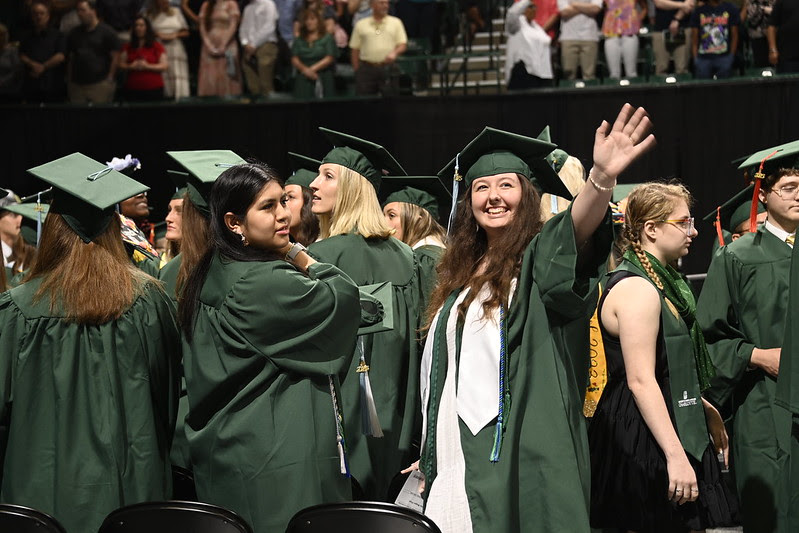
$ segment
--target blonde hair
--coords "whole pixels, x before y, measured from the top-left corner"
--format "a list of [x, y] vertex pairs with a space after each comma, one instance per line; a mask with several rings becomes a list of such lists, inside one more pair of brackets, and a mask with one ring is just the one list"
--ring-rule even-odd
[[687, 188], [681, 184], [675, 182], [671, 183], [650, 182], [640, 185], [632, 190], [628, 197], [627, 201], [623, 234], [627, 242], [623, 250], [632, 249], [639, 259], [649, 277], [659, 289], [663, 290], [663, 286], [659, 278], [654, 271], [651, 264], [642, 247], [641, 240], [644, 224], [648, 221], [663, 221], [676, 209], [678, 201], [683, 200], [689, 207], [694, 200]]
[[[580, 160], [572, 156], [568, 156], [558, 175], [574, 198], [577, 196], [585, 184], [585, 170]], [[552, 218], [556, 213], [552, 213], [551, 204], [551, 195], [546, 193], [541, 196], [541, 208], [542, 218], [545, 222]], [[557, 197], [557, 206], [558, 212], [564, 211], [569, 206], [571, 202], [563, 198]]]
[[360, 174], [346, 167], [339, 165], [337, 192], [333, 212], [319, 215], [320, 229], [320, 238], [323, 239], [342, 234], [358, 234], [365, 238], [374, 238], [387, 239], [395, 232], [387, 223], [380, 207], [374, 187]]
[[433, 217], [427, 210], [419, 206], [405, 202], [399, 202], [400, 208], [400, 220], [402, 225], [403, 233], [402, 241], [410, 246], [413, 246], [420, 241], [428, 237], [432, 237], [438, 240], [443, 244], [446, 239], [446, 231]]

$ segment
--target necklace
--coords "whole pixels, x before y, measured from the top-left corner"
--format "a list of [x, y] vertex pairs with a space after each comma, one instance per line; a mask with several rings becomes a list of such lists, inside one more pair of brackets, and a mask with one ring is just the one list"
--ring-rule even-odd
[[382, 27], [383, 21], [382, 19], [379, 21], [375, 19], [375, 34], [377, 35], [381, 35], [382, 31]]

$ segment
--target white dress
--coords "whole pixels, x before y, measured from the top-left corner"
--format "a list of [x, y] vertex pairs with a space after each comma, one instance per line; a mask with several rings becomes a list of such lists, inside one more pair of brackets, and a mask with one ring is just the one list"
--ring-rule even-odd
[[[163, 43], [167, 53], [168, 67], [163, 77], [165, 85], [164, 89], [166, 97], [176, 99], [190, 97], [188, 58], [182, 41], [178, 38], [168, 42]], [[172, 14], [160, 13], [150, 21], [156, 33], [176, 33], [182, 30], [188, 30], [188, 25], [180, 9], [172, 7]]]

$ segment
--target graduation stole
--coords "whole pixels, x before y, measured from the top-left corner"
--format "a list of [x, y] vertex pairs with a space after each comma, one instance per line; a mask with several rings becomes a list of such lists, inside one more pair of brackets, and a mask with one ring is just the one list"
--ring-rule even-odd
[[[669, 375], [669, 388], [671, 395], [671, 409], [679, 438], [684, 449], [699, 461], [710, 443], [698, 377], [696, 358], [687, 355], [692, 348], [692, 341], [686, 322], [682, 320], [674, 304], [670, 304], [665, 294], [658, 290], [661, 301], [661, 332], [665, 345]], [[624, 260], [614, 272], [625, 271], [644, 278], [657, 288], [642, 267], [628, 260], [625, 253]]]
[[[430, 487], [435, 477], [436, 459], [436, 426], [441, 397], [447, 372], [448, 351], [447, 344], [447, 323], [453, 307], [462, 289], [456, 289], [449, 296], [442, 307], [437, 320], [433, 344], [427, 413], [427, 424], [426, 439], [420, 462], [420, 467]], [[497, 421], [495, 425], [493, 445], [488, 458], [492, 462], [499, 462], [503, 435], [507, 425], [511, 401], [507, 364], [507, 329], [506, 312], [503, 305], [500, 309], [500, 342], [499, 399]], [[462, 336], [464, 325], [463, 320], [459, 318], [457, 322], [455, 346], [457, 351], [456, 360], [459, 360]]]
[[[695, 318], [696, 304], [693, 294], [687, 284], [681, 277], [677, 271], [669, 265], [663, 265], [651, 254], [644, 252], [649, 260], [652, 268], [663, 286], [662, 292], [666, 299], [674, 306], [689, 329], [693, 348], [693, 354], [696, 361], [696, 370], [702, 392], [710, 386], [710, 381], [715, 375], [715, 369], [710, 358], [701, 328]], [[638, 257], [631, 248], [624, 253], [623, 258], [636, 266], [646, 275], [646, 271]]]

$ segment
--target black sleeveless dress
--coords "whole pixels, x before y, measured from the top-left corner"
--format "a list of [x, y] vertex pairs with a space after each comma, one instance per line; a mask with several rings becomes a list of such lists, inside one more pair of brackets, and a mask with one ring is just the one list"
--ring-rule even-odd
[[[608, 334], [599, 322], [607, 361], [608, 381], [589, 427], [589, 441], [591, 461], [591, 526], [595, 528], [614, 528], [639, 532], [672, 532], [735, 525], [738, 507], [736, 496], [723, 482], [719, 463], [710, 443], [703, 456], [701, 463], [688, 454], [689, 460], [697, 475], [699, 494], [698, 501], [678, 505], [668, 500], [668, 475], [665, 457], [645, 422], [627, 385], [625, 368], [619, 339]], [[655, 376], [674, 424], [667, 357], [661, 324], [657, 342]], [[623, 271], [612, 274], [599, 303], [600, 316], [605, 297], [620, 280], [635, 274]]]

